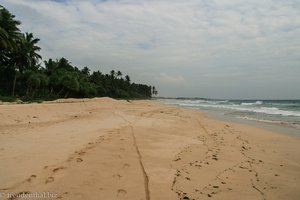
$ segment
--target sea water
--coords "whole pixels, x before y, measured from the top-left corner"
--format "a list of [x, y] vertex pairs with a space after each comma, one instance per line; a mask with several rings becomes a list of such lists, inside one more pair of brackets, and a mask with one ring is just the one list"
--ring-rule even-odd
[[295, 132], [300, 134], [300, 100], [223, 100], [201, 99], [169, 99], [165, 104], [192, 108], [193, 109], [199, 109], [203, 111], [219, 113], [220, 114], [226, 116], [249, 121], [253, 121], [270, 124], [275, 124], [280, 126], [289, 127], [295, 129], [294, 133]]

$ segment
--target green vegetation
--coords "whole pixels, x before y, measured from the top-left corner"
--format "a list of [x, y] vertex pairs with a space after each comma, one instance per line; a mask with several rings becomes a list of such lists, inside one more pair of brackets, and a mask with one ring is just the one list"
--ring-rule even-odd
[[72, 66], [71, 62], [64, 58], [56, 59], [50, 59], [44, 62], [44, 68], [39, 61], [43, 58], [38, 54], [41, 49], [38, 45], [39, 39], [35, 38], [32, 33], [22, 33], [18, 27], [20, 24], [9, 11], [0, 5], [0, 92], [1, 100], [7, 100], [12, 101], [18, 98], [29, 101], [40, 99], [50, 100], [58, 98], [66, 98], [70, 97], [77, 98], [107, 96], [115, 98], [150, 98], [153, 94], [157, 94], [155, 87], [142, 84], [133, 83], [128, 75], [123, 76], [122, 72], [113, 70], [108, 74], [103, 74], [99, 71], [91, 72], [87, 66], [82, 69]]

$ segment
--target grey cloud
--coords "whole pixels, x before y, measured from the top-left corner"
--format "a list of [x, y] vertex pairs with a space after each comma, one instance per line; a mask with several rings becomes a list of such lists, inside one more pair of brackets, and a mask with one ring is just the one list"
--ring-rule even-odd
[[[127, 0], [122, 1], [112, 0], [105, 1], [93, 0], [86, 1], [72, 0], [61, 1], [15, 0], [1, 0], [2, 4], [14, 13], [23, 22], [21, 30], [32, 32], [41, 39], [42, 52], [43, 58], [64, 56], [72, 61], [77, 66], [89, 66], [94, 70], [102, 70], [107, 72], [113, 67], [131, 75], [134, 80], [156, 85], [161, 96], [196, 96], [222, 98], [288, 98], [300, 98], [300, 93], [296, 85], [300, 85], [300, 81], [296, 76], [300, 74], [300, 38], [300, 5], [299, 1], [293, 0], [282, 1], [278, 0], [242, 0], [189, 0], [185, 1], [173, 0], [155, 0], [149, 1]], [[178, 90], [178, 84], [182, 85], [183, 90]]]

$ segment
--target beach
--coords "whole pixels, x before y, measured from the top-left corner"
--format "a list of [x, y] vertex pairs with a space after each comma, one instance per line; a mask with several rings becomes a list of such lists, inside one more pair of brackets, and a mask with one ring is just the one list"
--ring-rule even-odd
[[[22, 199], [21, 195], [40, 195], [44, 193], [51, 194], [51, 199], [120, 199], [135, 200], [212, 199], [286, 199], [295, 200], [300, 198], [299, 186], [300, 182], [300, 139], [297, 137], [247, 125], [211, 119], [199, 111], [177, 107], [172, 105], [163, 105], [162, 101], [152, 100], [138, 100], [134, 101], [116, 100], [109, 98], [95, 98], [93, 99], [67, 99], [41, 103], [23, 104], [10, 104], [0, 105], [0, 199]], [[33, 196], [26, 199], [37, 199]]]

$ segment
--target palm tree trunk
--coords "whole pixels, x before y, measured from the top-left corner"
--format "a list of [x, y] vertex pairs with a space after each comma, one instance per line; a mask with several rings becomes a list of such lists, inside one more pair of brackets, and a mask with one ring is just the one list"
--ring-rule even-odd
[[67, 92], [64, 97], [65, 98], [67, 98], [69, 94], [69, 92]]
[[30, 85], [28, 85], [27, 88], [26, 93], [27, 98], [28, 97], [30, 92]]
[[63, 92], [64, 88], [63, 86], [62, 88], [57, 94], [58, 96]]
[[15, 94], [15, 88], [17, 77], [17, 73], [16, 71], [14, 78], [12, 92], [12, 96], [16, 95]]

